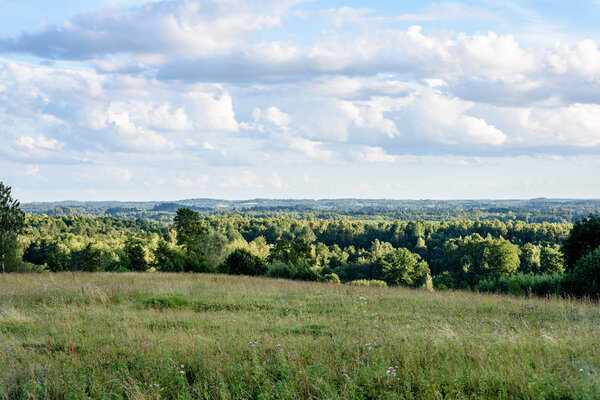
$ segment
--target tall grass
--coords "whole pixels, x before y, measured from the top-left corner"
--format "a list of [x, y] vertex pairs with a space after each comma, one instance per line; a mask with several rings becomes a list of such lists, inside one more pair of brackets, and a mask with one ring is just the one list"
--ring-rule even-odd
[[600, 309], [597, 303], [557, 299], [541, 299], [447, 291], [431, 293], [419, 290], [326, 284], [271, 279], [212, 275], [162, 274], [74, 274], [0, 275], [0, 398], [244, 399], [311, 398], [327, 399], [468, 398], [600, 398]]

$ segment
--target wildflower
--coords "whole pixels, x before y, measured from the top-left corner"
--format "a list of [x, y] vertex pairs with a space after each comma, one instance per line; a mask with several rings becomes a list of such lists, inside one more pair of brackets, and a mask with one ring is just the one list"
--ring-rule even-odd
[[180, 373], [181, 375], [185, 375], [185, 371], [183, 370], [181, 370]]
[[386, 372], [387, 376], [391, 378], [395, 378], [397, 374], [397, 367], [389, 367]]

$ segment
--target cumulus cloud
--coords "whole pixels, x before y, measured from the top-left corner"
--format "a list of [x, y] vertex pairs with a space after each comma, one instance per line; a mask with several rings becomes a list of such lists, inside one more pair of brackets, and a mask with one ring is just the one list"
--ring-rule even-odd
[[59, 26], [49, 25], [34, 33], [24, 33], [17, 37], [0, 39], [0, 50], [11, 52], [28, 52], [45, 58], [64, 59], [89, 59], [106, 55], [127, 53], [138, 54], [205, 55], [212, 55], [234, 47], [245, 42], [249, 34], [257, 32], [266, 27], [273, 27], [281, 24], [281, 16], [291, 6], [299, 1], [283, 0], [268, 2], [225, 1], [221, 2], [172, 0], [145, 4], [136, 8], [110, 7], [94, 11], [83, 12]]
[[[197, 189], [221, 188], [224, 193], [255, 188], [274, 191], [291, 186], [299, 164], [308, 169], [312, 179], [297, 178], [299, 184], [316, 186], [327, 180], [321, 176], [337, 165], [344, 171], [357, 161], [360, 169], [397, 168], [428, 161], [428, 157], [446, 158], [435, 166], [471, 168], [476, 158], [597, 154], [600, 149], [600, 54], [598, 42], [579, 33], [572, 41], [565, 35], [558, 44], [532, 40], [517, 29], [452, 30], [431, 21], [470, 18], [497, 19], [496, 14], [455, 3], [439, 3], [421, 8], [422, 13], [394, 15], [371, 9], [345, 7], [322, 10], [316, 2], [308, 8], [293, 0], [257, 1], [179, 1], [106, 0], [107, 8], [80, 13], [61, 25], [42, 25], [38, 30], [0, 39], [0, 51], [9, 59], [0, 59], [0, 158], [20, 163], [20, 171], [36, 172], [37, 165], [83, 162], [110, 181], [133, 185], [139, 178], [152, 185], [152, 175], [161, 168], [156, 184], [178, 188], [191, 195]], [[300, 32], [292, 28], [300, 22], [305, 29]], [[90, 172], [85, 181], [94, 182]], [[136, 169], [134, 163], [150, 169]]]
[[579, 42], [572, 48], [564, 44], [558, 43], [553, 51], [548, 56], [548, 62], [554, 72], [558, 74], [573, 74], [579, 76], [596, 80], [600, 80], [600, 51], [597, 44], [592, 39], [586, 39]]
[[14, 131], [52, 132], [53, 139], [46, 134], [26, 134], [14, 139], [14, 146], [22, 151], [39, 156], [48, 155], [59, 150], [68, 151], [96, 151], [102, 149], [116, 151], [147, 152], [170, 151], [183, 144], [186, 139], [235, 132], [238, 128], [231, 96], [218, 85], [167, 85], [140, 77], [130, 77], [108, 78], [85, 69], [53, 68], [0, 60], [0, 74], [4, 88], [0, 93], [0, 115], [4, 114], [11, 122]]
[[305, 138], [299, 137], [291, 137], [289, 140], [289, 144], [290, 148], [298, 151], [305, 154], [308, 157], [322, 161], [326, 161], [331, 159], [333, 155], [333, 152], [322, 148], [323, 143], [318, 141], [313, 141]]

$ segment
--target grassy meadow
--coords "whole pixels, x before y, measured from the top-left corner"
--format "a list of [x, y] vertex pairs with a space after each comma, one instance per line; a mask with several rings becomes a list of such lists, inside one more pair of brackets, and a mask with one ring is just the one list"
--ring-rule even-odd
[[394, 399], [401, 398], [464, 399], [481, 398], [600, 399], [600, 308], [598, 303], [558, 299], [520, 298], [462, 292], [433, 292], [396, 288], [379, 288], [218, 275], [145, 273], [47, 274], [0, 275], [0, 399], [50, 398], [211, 399]]

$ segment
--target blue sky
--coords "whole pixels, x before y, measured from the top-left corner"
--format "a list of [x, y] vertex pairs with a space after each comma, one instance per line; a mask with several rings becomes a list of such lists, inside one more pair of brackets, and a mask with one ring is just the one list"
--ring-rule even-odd
[[75, 200], [170, 200], [195, 197], [242, 198], [465, 198], [600, 197], [600, 52], [600, 1], [464, 1], [460, 2], [384, 1], [313, 1], [291, 0], [257, 1], [223, 0], [214, 1], [68, 0], [59, 2], [0, 0], [0, 180], [11, 186], [22, 201]]

